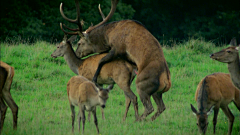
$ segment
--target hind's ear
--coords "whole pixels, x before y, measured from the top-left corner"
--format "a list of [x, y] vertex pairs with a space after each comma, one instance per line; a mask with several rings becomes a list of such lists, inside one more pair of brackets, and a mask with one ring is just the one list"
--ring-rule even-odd
[[235, 37], [231, 39], [230, 44], [232, 46], [237, 46], [237, 42]]
[[76, 41], [77, 35], [74, 35], [72, 36], [68, 39], [69, 42], [73, 42], [75, 39]]
[[190, 104], [191, 106], [191, 110], [192, 110], [194, 115], [197, 115], [197, 111], [192, 104]]

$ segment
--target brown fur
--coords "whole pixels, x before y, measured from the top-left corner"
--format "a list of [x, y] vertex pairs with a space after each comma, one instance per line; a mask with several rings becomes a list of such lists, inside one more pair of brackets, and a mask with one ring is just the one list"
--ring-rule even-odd
[[100, 89], [95, 86], [95, 84], [90, 81], [82, 76], [74, 76], [68, 81], [67, 86], [67, 92], [71, 110], [72, 114], [72, 132], [74, 132], [75, 109], [74, 105], [79, 107], [79, 115], [78, 117], [79, 123], [78, 127], [80, 132], [80, 123], [82, 118], [83, 127], [82, 128], [82, 133], [84, 133], [85, 119], [85, 110], [88, 111], [92, 112], [92, 113], [94, 117], [94, 122], [98, 133], [99, 135], [99, 131], [98, 124], [96, 114], [96, 106], [100, 105], [100, 106], [104, 108], [105, 106], [106, 101], [108, 98], [108, 93], [111, 88], [112, 90], [112, 87], [107, 89]]
[[237, 107], [239, 111], [240, 109], [240, 91], [232, 84], [231, 79], [229, 74], [221, 73], [215, 73], [213, 74], [209, 75], [202, 79], [198, 84], [195, 96], [195, 100], [197, 101], [198, 107], [198, 112], [191, 104], [192, 111], [196, 114], [198, 123], [197, 122], [200, 133], [206, 134], [205, 133], [207, 129], [208, 121], [207, 119], [211, 109], [215, 110], [214, 111], [214, 116], [213, 121], [214, 128], [213, 130], [215, 135], [215, 129], [217, 122], [217, 117], [219, 110], [220, 107], [222, 110], [228, 118], [229, 122], [229, 126], [228, 134], [230, 135], [231, 133], [234, 120], [234, 116], [233, 115], [228, 107], [228, 104], [232, 102], [232, 100]]
[[[157, 40], [143, 25], [136, 21], [130, 20], [123, 20], [119, 21], [101, 25], [90, 31], [88, 30], [83, 33], [84, 37], [81, 38], [79, 42], [79, 46], [76, 52], [77, 56], [83, 57], [88, 55], [92, 53], [101, 53], [109, 51], [109, 53], [99, 61], [99, 64], [96, 72], [93, 78], [93, 82], [97, 82], [97, 78], [104, 64], [105, 64], [117, 58], [120, 58], [131, 62], [137, 65], [138, 70], [138, 74], [136, 82], [137, 87], [137, 91], [144, 106], [145, 110], [140, 119], [144, 119], [147, 115], [151, 114], [154, 110], [150, 100], [150, 98], [152, 95], [158, 107], [156, 114], [150, 119], [153, 120], [157, 118], [165, 109], [165, 106], [162, 99], [162, 93], [166, 92], [170, 89], [171, 85], [170, 72], [167, 65], [161, 46]], [[115, 2], [114, 0], [111, 2]]]
[[[111, 62], [104, 65], [98, 77], [98, 84], [115, 84], [115, 83], [124, 91], [126, 102], [126, 107], [124, 116], [123, 120], [125, 120], [127, 115], [130, 104], [132, 102], [134, 106], [135, 114], [136, 119], [138, 119], [138, 109], [137, 98], [135, 94], [131, 90], [130, 86], [133, 80], [136, 75], [134, 71], [136, 67], [123, 60], [115, 60]], [[75, 39], [71, 37], [67, 42], [66, 39], [59, 44], [57, 48], [52, 54], [51, 56], [55, 58], [60, 56], [64, 56], [65, 59], [72, 71], [79, 75], [83, 76], [88, 79], [91, 80], [93, 77], [96, 70], [98, 66], [98, 62], [105, 56], [106, 56], [106, 53], [92, 56], [85, 59], [79, 59], [75, 54], [72, 47], [71, 43], [70, 42]], [[104, 119], [104, 115], [103, 113], [103, 117]]]
[[4, 102], [8, 103], [7, 104], [11, 109], [13, 116], [13, 128], [16, 129], [17, 129], [17, 123], [18, 107], [14, 101], [11, 95], [10, 90], [14, 74], [14, 68], [5, 63], [1, 61], [0, 62], [0, 96], [0, 105], [1, 113], [0, 134], [3, 128], [4, 121], [6, 113], [7, 107]]
[[239, 46], [236, 46], [236, 40], [237, 39], [233, 38], [230, 43], [231, 46], [221, 50], [221, 51], [211, 54], [210, 57], [211, 58], [220, 62], [227, 63], [228, 65], [228, 69], [230, 73], [233, 84], [239, 89], [240, 89], [240, 70], [239, 53]]

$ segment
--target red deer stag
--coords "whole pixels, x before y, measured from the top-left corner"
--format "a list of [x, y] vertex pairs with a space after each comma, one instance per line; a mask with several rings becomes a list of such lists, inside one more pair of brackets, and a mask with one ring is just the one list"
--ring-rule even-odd
[[17, 129], [17, 123], [18, 107], [14, 101], [11, 95], [10, 90], [14, 74], [14, 68], [5, 63], [1, 61], [0, 62], [0, 84], [1, 96], [0, 94], [1, 100], [0, 99], [1, 108], [0, 106], [1, 112], [0, 134], [3, 128], [4, 121], [7, 109], [7, 107], [4, 102], [8, 103], [7, 104], [11, 109], [13, 116], [13, 128], [16, 129]]
[[151, 120], [155, 120], [165, 109], [164, 103], [162, 99], [162, 94], [170, 89], [171, 85], [170, 76], [170, 72], [162, 50], [160, 45], [156, 38], [140, 23], [136, 21], [130, 20], [125, 20], [113, 22], [106, 24], [107, 21], [111, 18], [115, 11], [117, 6], [118, 0], [111, 0], [111, 10], [107, 17], [103, 19], [103, 21], [96, 25], [88, 28], [87, 30], [83, 32], [80, 20], [79, 2], [76, 0], [75, 1], [77, 12], [77, 20], [72, 20], [66, 17], [63, 12], [61, 3], [60, 8], [60, 12], [64, 19], [70, 22], [74, 23], [78, 25], [78, 29], [72, 29], [64, 25], [68, 29], [75, 32], [67, 32], [74, 35], [80, 34], [81, 38], [79, 42], [79, 46], [76, 52], [79, 57], [87, 56], [92, 53], [97, 53], [110, 52], [100, 60], [98, 67], [95, 74], [93, 78], [93, 82], [96, 82], [101, 69], [103, 65], [117, 58], [121, 58], [130, 62], [136, 64], [138, 70], [138, 74], [136, 82], [137, 91], [143, 104], [145, 109], [143, 114], [141, 116], [140, 120], [144, 119], [150, 114], [154, 111], [150, 98], [152, 96], [156, 103], [158, 107], [157, 112], [152, 116]]
[[[138, 108], [137, 97], [132, 91], [130, 87], [131, 84], [136, 74], [134, 71], [136, 66], [134, 66], [125, 61], [121, 60], [116, 60], [111, 62], [104, 65], [98, 77], [98, 84], [102, 85], [104, 84], [108, 84], [113, 85], [116, 83], [124, 92], [126, 100], [126, 107], [124, 116], [123, 120], [125, 120], [127, 115], [130, 104], [132, 102], [134, 106], [135, 114], [136, 119], [138, 119]], [[65, 60], [70, 68], [75, 74], [83, 76], [86, 78], [90, 80], [92, 79], [96, 70], [98, 66], [98, 62], [107, 54], [101, 54], [92, 56], [84, 59], [80, 58], [77, 57], [72, 47], [71, 43], [74, 39], [75, 41], [76, 36], [73, 36], [67, 40], [67, 36], [65, 33], [63, 40], [57, 47], [57, 49], [50, 55], [54, 58], [58, 57], [63, 56]], [[61, 24], [61, 28], [62, 30], [62, 26]], [[103, 115], [103, 111], [102, 109], [102, 113]], [[104, 119], [104, 114], [103, 117]]]
[[94, 117], [94, 122], [98, 133], [99, 135], [98, 120], [97, 122], [96, 110], [96, 106], [100, 105], [103, 108], [105, 108], [105, 105], [108, 98], [108, 94], [109, 90], [111, 90], [113, 85], [110, 85], [107, 89], [97, 88], [94, 83], [93, 83], [84, 77], [82, 76], [74, 76], [68, 81], [67, 86], [67, 92], [71, 110], [72, 114], [72, 132], [74, 132], [75, 109], [75, 105], [79, 107], [79, 114], [78, 118], [79, 122], [78, 128], [80, 132], [80, 123], [82, 118], [82, 133], [84, 133], [85, 119], [85, 110], [88, 111], [92, 112], [92, 113]]
[[215, 130], [217, 122], [217, 118], [219, 110], [220, 107], [222, 110], [228, 118], [229, 123], [228, 126], [228, 134], [230, 135], [232, 131], [233, 121], [234, 123], [234, 117], [229, 108], [227, 105], [233, 101], [236, 106], [240, 112], [240, 91], [232, 84], [231, 79], [229, 74], [221, 73], [215, 73], [210, 75], [209, 75], [202, 79], [198, 85], [197, 88], [195, 96], [195, 100], [197, 101], [198, 107], [199, 112], [194, 108], [192, 104], [191, 103], [191, 108], [193, 112], [197, 117], [197, 123], [200, 134], [201, 133], [205, 134], [207, 129], [208, 123], [208, 115], [210, 115], [213, 109], [214, 110], [213, 125], [214, 129], [213, 130], [215, 135]]
[[234, 85], [239, 89], [240, 89], [240, 70], [239, 53], [239, 46], [236, 46], [236, 40], [237, 39], [233, 38], [230, 43], [231, 46], [226, 48], [227, 49], [222, 49], [221, 51], [211, 54], [210, 57], [211, 58], [220, 62], [227, 63], [228, 65], [228, 69], [230, 73], [231, 78]]

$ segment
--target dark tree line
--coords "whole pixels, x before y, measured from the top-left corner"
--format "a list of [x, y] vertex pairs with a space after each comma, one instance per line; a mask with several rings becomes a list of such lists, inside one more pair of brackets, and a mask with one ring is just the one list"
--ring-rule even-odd
[[[149, 0], [120, 0], [116, 11], [111, 21], [115, 21], [125, 19], [132, 19], [137, 20], [143, 24], [160, 42], [169, 42], [182, 41], [191, 38], [203, 38], [208, 41], [212, 41], [216, 43], [224, 43], [229, 42], [232, 37], [240, 38], [240, 0], [230, 0], [226, 1], [212, 0], [211, 1], [207, 0]], [[20, 0], [22, 1], [14, 0], [8, 0], [6, 1], [2, 1], [0, 7], [0, 27], [1, 35], [0, 40], [3, 41], [12, 40], [27, 41], [44, 40], [50, 42], [57, 42], [61, 40], [63, 36], [63, 34], [59, 26], [59, 22], [64, 22], [69, 26], [75, 28], [76, 26], [65, 21], [61, 16], [59, 12], [59, 6], [61, 2], [63, 3], [64, 11], [67, 16], [72, 19], [76, 18], [76, 11], [74, 3], [74, 0]], [[97, 8], [97, 7], [100, 2], [103, 12], [107, 15], [110, 9], [110, 0], [80, 0], [80, 6], [81, 18], [85, 23], [83, 28], [85, 29], [92, 24], [90, 23], [96, 24], [102, 20]]]

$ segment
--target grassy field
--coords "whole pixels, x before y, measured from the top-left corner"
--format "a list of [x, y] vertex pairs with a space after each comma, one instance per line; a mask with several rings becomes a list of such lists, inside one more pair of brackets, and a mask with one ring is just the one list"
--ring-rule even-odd
[[[18, 121], [18, 129], [15, 131], [12, 130], [12, 114], [9, 108], [8, 108], [2, 133], [8, 135], [12, 134], [21, 135], [64, 135], [71, 134], [71, 113], [67, 97], [66, 86], [69, 79], [75, 75], [68, 67], [63, 57], [54, 59], [49, 55], [54, 51], [56, 46], [45, 42], [38, 42], [33, 45], [20, 44], [14, 45], [9, 45], [5, 43], [1, 43], [1, 60], [7, 63], [15, 68], [15, 74], [12, 86], [11, 93], [19, 108]], [[207, 75], [217, 72], [224, 72], [228, 74], [227, 65], [210, 59], [209, 56], [212, 52], [218, 51], [227, 46], [218, 47], [214, 47], [215, 45], [209, 42], [205, 42], [200, 40], [190, 40], [182, 44], [177, 45], [171, 48], [163, 47], [164, 54], [169, 66], [171, 74], [172, 86], [170, 90], [162, 95], [167, 109], [153, 122], [148, 121], [151, 116], [147, 117], [146, 121], [139, 122], [135, 122], [134, 110], [131, 105], [126, 121], [122, 121], [125, 108], [125, 98], [122, 90], [116, 85], [110, 93], [110, 97], [106, 105], [105, 114], [106, 119], [102, 121], [100, 109], [97, 110], [100, 134], [105, 135], [111, 134], [112, 135], [157, 135], [161, 134], [168, 135], [191, 135], [198, 134], [197, 123], [196, 118], [193, 114], [190, 108], [191, 103], [197, 108], [194, 98], [196, 87], [200, 80]], [[227, 134], [228, 128], [228, 119], [220, 109], [218, 117], [218, 121], [216, 130], [216, 134]], [[240, 134], [240, 113], [232, 102], [230, 108], [235, 117], [232, 135]], [[86, 122], [85, 129], [85, 135], [97, 134], [92, 118], [91, 122]], [[134, 93], [138, 96], [139, 110], [140, 115], [143, 113], [144, 109], [136, 90], [135, 80], [131, 86]], [[209, 124], [207, 134], [213, 134], [213, 126], [212, 122], [213, 114], [209, 115]], [[75, 126], [75, 134], [79, 134], [76, 121]], [[153, 101], [154, 109], [156, 106]]]

